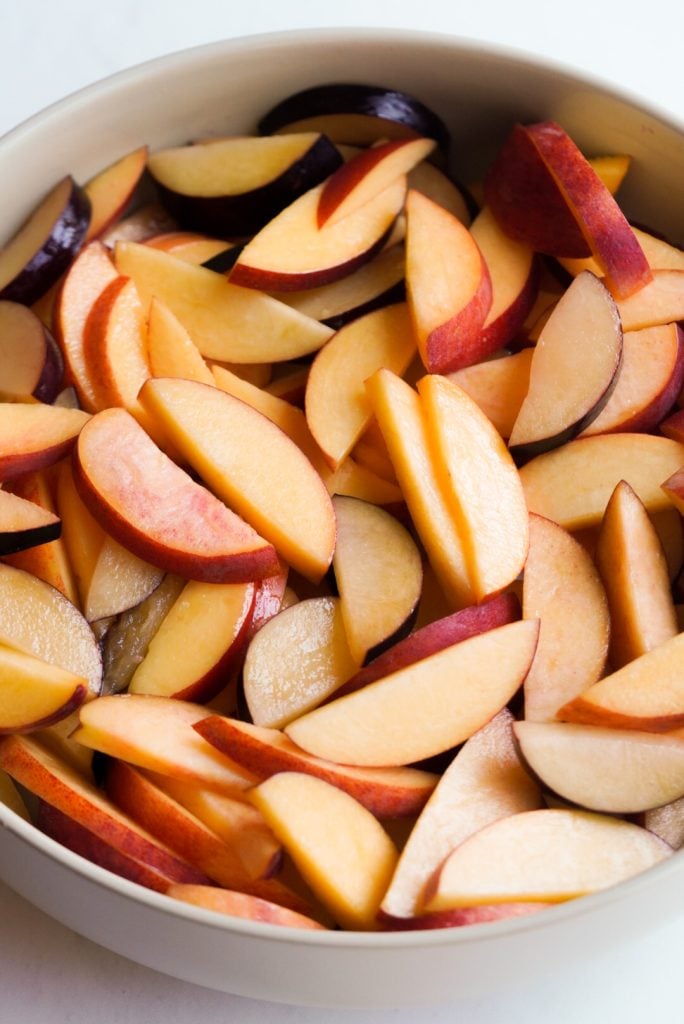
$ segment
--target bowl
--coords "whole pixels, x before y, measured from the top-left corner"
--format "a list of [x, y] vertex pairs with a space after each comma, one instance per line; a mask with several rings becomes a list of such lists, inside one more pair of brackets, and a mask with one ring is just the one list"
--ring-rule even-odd
[[[294, 32], [221, 42], [156, 60], [78, 92], [16, 128], [0, 141], [0, 190], [7, 200], [0, 211], [0, 238], [8, 238], [43, 193], [67, 172], [82, 181], [140, 143], [160, 147], [212, 132], [251, 132], [262, 113], [287, 94], [322, 81], [372, 81], [411, 92], [436, 110], [452, 131], [459, 177], [476, 180], [514, 120], [558, 119], [580, 146], [592, 151], [631, 152], [634, 164], [621, 198], [628, 216], [676, 239], [684, 236], [684, 203], [672, 203], [684, 179], [684, 125], [601, 83], [537, 59], [446, 36], [397, 31], [344, 29]], [[543, 914], [468, 928], [399, 933], [307, 932], [222, 917], [175, 901], [110, 874], [58, 845], [0, 803], [0, 877], [24, 897], [78, 933], [138, 963], [194, 983], [240, 995], [289, 1003], [328, 1006], [394, 1006], [440, 1002], [533, 982], [542, 964], [552, 963], [560, 983], [570, 981], [582, 962], [683, 914], [677, 895], [684, 881], [684, 861], [677, 856], [620, 886], [546, 910]]]

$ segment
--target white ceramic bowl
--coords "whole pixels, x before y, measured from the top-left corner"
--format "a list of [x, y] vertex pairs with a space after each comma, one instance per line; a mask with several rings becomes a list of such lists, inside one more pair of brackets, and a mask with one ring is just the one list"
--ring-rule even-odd
[[[588, 152], [630, 152], [635, 159], [622, 198], [629, 215], [676, 239], [684, 236], [684, 128], [628, 96], [538, 60], [444, 36], [392, 31], [344, 30], [288, 33], [223, 42], [161, 59], [116, 76], [65, 99], [0, 140], [0, 239], [7, 239], [42, 193], [68, 171], [81, 181], [143, 141], [157, 148], [211, 131], [251, 132], [259, 115], [294, 90], [325, 81], [368, 81], [409, 91], [436, 109], [452, 130], [457, 171], [466, 181], [480, 172], [513, 120], [557, 119]], [[678, 856], [621, 886], [526, 918], [470, 928], [396, 934], [310, 933], [226, 918], [182, 904], [118, 878], [58, 846], [0, 804], [0, 878], [57, 920], [96, 942], [135, 961], [183, 979], [236, 994], [299, 1004], [391, 1006], [436, 1002], [533, 981], [544, 964], [552, 963], [561, 984], [570, 980], [581, 962], [683, 913], [684, 859]]]

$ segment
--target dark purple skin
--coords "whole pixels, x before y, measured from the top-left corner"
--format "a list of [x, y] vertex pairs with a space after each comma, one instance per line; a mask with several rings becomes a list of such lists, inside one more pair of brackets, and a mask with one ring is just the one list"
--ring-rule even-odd
[[449, 132], [441, 118], [417, 99], [401, 91], [355, 83], [328, 83], [303, 90], [290, 96], [275, 106], [262, 117], [258, 126], [259, 132], [264, 135], [272, 134], [295, 122], [313, 117], [340, 114], [355, 114], [373, 116], [400, 124], [419, 135], [434, 139], [444, 154], [448, 154], [450, 143]]
[[10, 555], [37, 546], [50, 542], [59, 538], [61, 534], [61, 521], [57, 520], [40, 526], [13, 531], [3, 531], [0, 527], [0, 556]]
[[244, 239], [254, 234], [300, 195], [319, 184], [332, 174], [343, 162], [338, 149], [322, 134], [305, 154], [276, 179], [248, 192], [236, 195], [203, 197], [181, 194], [155, 181], [160, 202], [183, 229], [228, 239]]
[[90, 222], [91, 206], [88, 194], [70, 177], [71, 188], [64, 206], [43, 244], [22, 269], [0, 292], [0, 299], [18, 302], [30, 306], [40, 298], [65, 272], [83, 243]]
[[46, 343], [46, 356], [39, 382], [33, 392], [33, 396], [40, 401], [47, 404], [51, 404], [62, 389], [64, 374], [64, 361], [60, 348], [49, 330], [44, 327]]

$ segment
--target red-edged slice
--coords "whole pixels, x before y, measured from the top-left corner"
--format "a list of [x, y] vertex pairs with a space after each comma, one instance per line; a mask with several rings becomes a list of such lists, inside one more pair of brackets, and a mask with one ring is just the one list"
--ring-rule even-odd
[[208, 491], [194, 481], [157, 448], [133, 417], [123, 409], [108, 409], [97, 414], [90, 421], [90, 430], [80, 438], [74, 465], [74, 478], [82, 500], [110, 534], [135, 554], [160, 568], [194, 579], [217, 583], [244, 582], [265, 577], [278, 571], [279, 563], [274, 549]]
[[293, 928], [321, 930], [325, 930], [325, 926], [305, 915], [265, 899], [248, 894], [216, 887], [188, 884], [174, 884], [167, 889], [166, 895], [190, 904], [221, 914]]
[[90, 417], [84, 411], [39, 404], [10, 403], [0, 403], [0, 480], [7, 480], [22, 474], [52, 465], [68, 453], [73, 446], [80, 431]]
[[64, 364], [61, 353], [52, 336], [36, 314], [26, 306], [8, 301], [0, 301], [0, 365], [2, 369], [0, 380], [0, 394], [4, 396], [33, 397], [49, 404], [55, 399], [62, 385]]
[[146, 167], [148, 152], [148, 146], [140, 146], [100, 172], [87, 182], [84, 189], [91, 203], [91, 216], [85, 240], [88, 241], [101, 235], [116, 221], [121, 217], [132, 198], [134, 192]]

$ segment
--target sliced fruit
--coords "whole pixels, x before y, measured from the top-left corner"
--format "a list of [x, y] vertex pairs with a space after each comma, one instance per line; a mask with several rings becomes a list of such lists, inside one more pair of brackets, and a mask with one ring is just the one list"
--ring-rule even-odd
[[640, 732], [558, 722], [515, 722], [514, 731], [525, 761], [545, 786], [564, 799], [587, 809], [618, 814], [636, 813], [665, 804], [684, 796], [684, 740]]
[[[271, 543], [288, 563], [310, 579], [319, 580], [329, 567], [335, 542], [335, 519], [329, 496], [318, 474], [299, 448], [266, 417], [221, 390], [186, 380], [166, 378], [147, 381], [139, 395], [145, 409], [159, 421], [178, 449], [211, 488]], [[254, 452], [261, 452], [264, 460], [255, 464]]]
[[150, 303], [147, 327], [146, 343], [147, 353], [151, 375], [155, 377], [180, 377], [214, 385], [214, 377], [186, 329], [168, 307], [160, 300], [153, 297]]
[[23, 474], [53, 465], [71, 450], [81, 429], [90, 417], [84, 411], [36, 403], [27, 404], [23, 403], [3, 402], [0, 406], [0, 481], [8, 480]]
[[217, 887], [186, 884], [170, 885], [166, 892], [169, 897], [221, 914], [293, 928], [310, 929], [324, 929], [323, 925], [307, 916], [262, 898], [241, 892], [236, 892]]
[[374, 816], [348, 794], [320, 779], [294, 772], [283, 772], [261, 783], [249, 795], [290, 855], [311, 889], [339, 922], [346, 927], [365, 930], [374, 927], [377, 910], [396, 863], [397, 851], [392, 841]]
[[468, 738], [497, 713], [517, 691], [530, 667], [537, 641], [538, 622], [526, 621], [512, 623], [462, 641], [302, 716], [287, 726], [285, 731], [295, 743], [316, 756], [348, 764], [375, 766], [408, 764], [447, 750]]
[[91, 203], [91, 215], [85, 239], [86, 242], [102, 234], [123, 215], [146, 168], [148, 152], [147, 146], [142, 146], [128, 153], [90, 179], [83, 188]]
[[616, 819], [586, 812], [553, 809], [528, 811], [502, 819], [484, 828], [460, 845], [445, 862], [433, 882], [424, 904], [426, 912], [462, 906], [521, 900], [559, 902], [604, 889], [620, 882], [666, 859], [673, 852], [665, 843], [639, 826]]
[[243, 582], [267, 576], [279, 569], [274, 549], [208, 491], [196, 483], [157, 448], [133, 417], [123, 409], [107, 409], [90, 419], [88, 433], [81, 432], [74, 467], [74, 478], [81, 497], [94, 516], [112, 536], [139, 557], [165, 570], [208, 582]]
[[[605, 667], [611, 630], [611, 622], [606, 594], [592, 559], [580, 543], [554, 522], [533, 514], [530, 518], [530, 543], [523, 579], [523, 617], [540, 620], [539, 641], [533, 662], [524, 684], [525, 718], [533, 722], [553, 720], [559, 708], [600, 678]], [[557, 585], [562, 577], [563, 586]]]
[[534, 354], [534, 349], [530, 347], [509, 355], [504, 354], [446, 375], [471, 397], [490, 420], [504, 439], [508, 439], [510, 435], [529, 386], [530, 365]]
[[37, 504], [4, 490], [0, 490], [0, 555], [7, 555], [49, 542], [60, 536], [61, 530], [61, 521], [55, 514], [42, 508]]
[[64, 365], [61, 353], [50, 333], [35, 313], [26, 306], [14, 302], [0, 301], [0, 363], [3, 368], [0, 390], [3, 396], [28, 398], [32, 396], [42, 402], [51, 403], [57, 395], [62, 385]]
[[29, 732], [46, 726], [69, 715], [84, 701], [88, 693], [88, 680], [26, 653], [0, 645], [0, 688], [2, 692], [2, 700], [0, 708], [0, 734]]
[[636, 292], [626, 297], [619, 296], [618, 310], [624, 330], [636, 330], [660, 324], [665, 324], [684, 319], [684, 269], [653, 270], [652, 279]]

